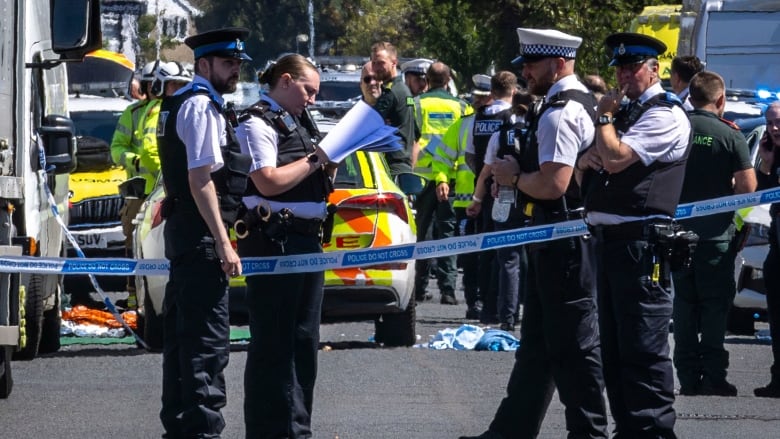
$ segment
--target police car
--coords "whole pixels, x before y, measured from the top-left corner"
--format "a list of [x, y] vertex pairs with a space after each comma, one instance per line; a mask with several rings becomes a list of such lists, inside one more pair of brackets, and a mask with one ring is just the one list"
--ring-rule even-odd
[[[413, 214], [407, 198], [390, 178], [386, 163], [380, 154], [357, 151], [341, 162], [334, 182], [335, 190], [329, 197], [329, 202], [337, 206], [331, 240], [323, 246], [325, 252], [340, 250], [357, 250], [416, 242], [416, 227]], [[376, 341], [388, 346], [411, 346], [416, 342], [414, 284], [414, 260], [326, 271], [322, 315], [324, 321], [375, 320]], [[149, 196], [138, 214], [134, 242], [134, 258], [139, 259], [164, 259], [163, 220], [160, 215], [161, 202], [165, 194], [159, 185]], [[139, 276], [135, 279], [139, 305], [139, 328], [151, 349], [159, 349], [162, 345], [162, 324], [161, 313], [164, 292], [167, 276]], [[232, 324], [243, 323], [246, 317], [244, 302], [245, 290], [244, 277], [230, 279], [230, 310]], [[330, 124], [326, 122], [319, 125], [324, 132]]]

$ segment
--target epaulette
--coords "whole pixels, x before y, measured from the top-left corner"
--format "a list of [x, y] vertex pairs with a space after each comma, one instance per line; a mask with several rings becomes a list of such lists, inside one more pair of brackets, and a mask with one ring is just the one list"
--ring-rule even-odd
[[735, 123], [734, 122], [723, 118], [724, 117], [719, 117], [720, 121], [721, 121], [725, 124], [731, 128], [735, 130], [740, 131], [740, 127]]

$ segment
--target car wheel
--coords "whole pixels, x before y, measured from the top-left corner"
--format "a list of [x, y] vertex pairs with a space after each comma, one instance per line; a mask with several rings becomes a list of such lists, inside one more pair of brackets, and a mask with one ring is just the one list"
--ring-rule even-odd
[[753, 314], [750, 310], [739, 308], [732, 306], [729, 311], [727, 321], [727, 331], [736, 335], [755, 335], [754, 319]]
[[0, 346], [0, 399], [7, 399], [11, 392], [13, 387], [13, 382], [11, 372], [11, 362], [13, 347], [9, 346]]
[[60, 305], [62, 288], [61, 290], [61, 281], [57, 287], [55, 303], [51, 310], [44, 311], [38, 352], [42, 354], [55, 352], [60, 349], [60, 336], [61, 320]]
[[146, 343], [150, 351], [157, 352], [161, 352], [163, 347], [163, 321], [162, 312], [158, 313], [154, 308], [154, 305], [148, 293], [148, 289], [145, 275], [143, 280], [146, 293], [142, 304], [144, 312], [142, 317], [139, 315], [138, 327], [142, 329], [143, 339]]
[[42, 275], [37, 273], [30, 275], [28, 284], [25, 289], [24, 314], [24, 321], [23, 328], [26, 338], [25, 344], [14, 355], [14, 360], [31, 360], [37, 356], [42, 334], [44, 315], [44, 296], [43, 285], [44, 283]]
[[412, 295], [406, 310], [401, 313], [389, 314], [383, 314], [375, 323], [375, 329], [376, 331], [375, 340], [387, 346], [413, 346], [416, 340], [416, 328], [415, 297]]

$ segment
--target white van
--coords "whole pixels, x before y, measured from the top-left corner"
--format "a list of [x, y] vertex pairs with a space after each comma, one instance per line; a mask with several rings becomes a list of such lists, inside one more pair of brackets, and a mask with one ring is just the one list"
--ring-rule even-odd
[[677, 52], [682, 55], [697, 55], [706, 65], [706, 69], [717, 73], [724, 77], [728, 89], [761, 90], [770, 91], [776, 99], [780, 88], [780, 79], [777, 74], [780, 69], [780, 2], [776, 0], [684, 0], [682, 9], [693, 13], [683, 15], [681, 19], [681, 33]]

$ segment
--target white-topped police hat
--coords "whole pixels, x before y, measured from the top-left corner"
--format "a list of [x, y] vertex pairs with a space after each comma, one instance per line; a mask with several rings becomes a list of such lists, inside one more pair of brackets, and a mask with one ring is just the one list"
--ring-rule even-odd
[[487, 75], [483, 74], [476, 74], [472, 76], [472, 81], [474, 85], [474, 89], [472, 91], [472, 95], [480, 95], [485, 96], [490, 94], [491, 90], [491, 77]]
[[433, 62], [433, 60], [421, 58], [419, 59], [415, 59], [405, 62], [401, 66], [401, 70], [403, 74], [410, 73], [416, 74], [424, 77], [426, 75], [427, 71]]
[[570, 59], [576, 58], [576, 52], [582, 42], [582, 38], [551, 29], [542, 29], [516, 28], [520, 43], [520, 56], [516, 58], [511, 62], [514, 64], [520, 64], [526, 61], [533, 61], [549, 57], [560, 57]]

